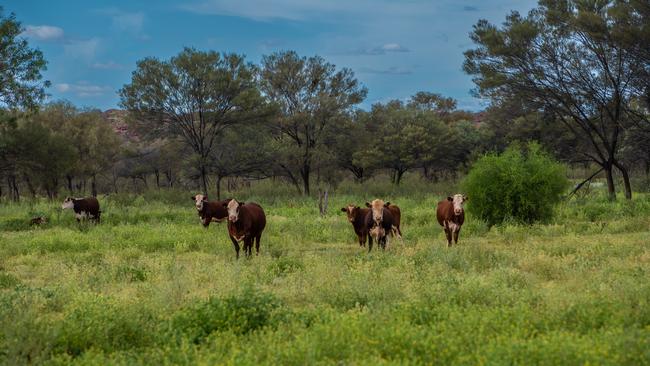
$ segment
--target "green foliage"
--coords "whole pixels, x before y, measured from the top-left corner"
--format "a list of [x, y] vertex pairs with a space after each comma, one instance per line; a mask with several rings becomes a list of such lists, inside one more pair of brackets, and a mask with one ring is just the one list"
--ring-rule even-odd
[[20, 22], [16, 20], [14, 14], [4, 15], [2, 7], [0, 7], [0, 53], [1, 57], [0, 80], [0, 105], [5, 105], [11, 108], [22, 107], [28, 109], [35, 108], [41, 100], [45, 98], [45, 88], [49, 87], [50, 82], [42, 80], [41, 71], [46, 70], [46, 62], [40, 50], [30, 48], [26, 39], [20, 36], [23, 30]]
[[517, 145], [512, 146], [500, 155], [492, 154], [485, 155], [476, 162], [462, 183], [463, 189], [470, 199], [468, 210], [491, 225], [512, 220], [518, 222], [531, 224], [536, 221], [549, 221], [553, 215], [553, 206], [558, 202], [568, 186], [568, 181], [565, 176], [565, 167], [551, 159], [548, 155], [543, 152], [537, 144], [529, 144], [525, 152]]
[[249, 288], [236, 295], [222, 299], [214, 297], [206, 301], [178, 312], [171, 319], [171, 329], [195, 343], [199, 343], [203, 341], [214, 332], [221, 331], [231, 331], [236, 334], [245, 334], [271, 325], [274, 313], [280, 304], [272, 295], [258, 292]]

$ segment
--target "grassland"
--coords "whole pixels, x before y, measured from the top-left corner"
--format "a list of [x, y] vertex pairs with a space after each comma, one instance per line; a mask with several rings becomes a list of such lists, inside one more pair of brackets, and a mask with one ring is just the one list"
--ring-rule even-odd
[[[469, 215], [458, 246], [448, 248], [432, 210], [446, 188], [422, 193], [391, 191], [383, 196], [402, 207], [404, 243], [393, 241], [386, 252], [361, 250], [340, 208], [349, 202], [361, 203], [376, 194], [342, 190], [332, 195], [328, 215], [320, 218], [315, 200], [261, 190], [238, 193], [238, 198], [257, 201], [266, 208], [268, 222], [259, 257], [236, 260], [224, 224], [202, 228], [186, 192], [152, 192], [144, 196], [116, 195], [102, 199], [103, 224], [78, 226], [70, 212], [60, 212], [60, 204], [41, 201], [0, 205], [0, 364], [46, 363], [51, 364], [400, 364], [588, 364], [635, 365], [650, 364], [650, 196], [637, 195], [633, 202], [609, 203], [599, 196], [561, 203], [552, 222], [530, 226], [502, 225], [490, 228]], [[51, 221], [42, 227], [29, 228], [29, 217], [45, 213]]]

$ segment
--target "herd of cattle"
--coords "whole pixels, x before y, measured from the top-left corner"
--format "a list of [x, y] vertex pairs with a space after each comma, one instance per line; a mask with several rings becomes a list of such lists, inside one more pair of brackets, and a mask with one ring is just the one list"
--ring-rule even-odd
[[[241, 202], [234, 199], [229, 199], [217, 201], [209, 201], [207, 195], [198, 194], [190, 198], [194, 203], [202, 224], [206, 228], [213, 222], [221, 222], [227, 219], [228, 234], [233, 244], [238, 259], [240, 248], [239, 242], [243, 242], [243, 248], [246, 255], [251, 257], [254, 243], [257, 255], [259, 252], [261, 235], [266, 226], [266, 216], [264, 210], [259, 204], [252, 202]], [[402, 238], [401, 223], [401, 211], [398, 206], [377, 198], [371, 202], [367, 202], [363, 208], [352, 204], [342, 207], [341, 211], [346, 212], [348, 220], [352, 225], [360, 246], [364, 247], [368, 242], [368, 251], [372, 251], [373, 239], [384, 250], [387, 245], [390, 237]], [[437, 203], [437, 221], [443, 227], [447, 240], [448, 246], [452, 246], [452, 241], [457, 244], [460, 230], [464, 222], [464, 213], [463, 204], [468, 198], [462, 194], [457, 194]], [[92, 197], [78, 199], [67, 197], [62, 204], [62, 209], [72, 209], [78, 222], [86, 218], [99, 224], [101, 212], [98, 200]]]

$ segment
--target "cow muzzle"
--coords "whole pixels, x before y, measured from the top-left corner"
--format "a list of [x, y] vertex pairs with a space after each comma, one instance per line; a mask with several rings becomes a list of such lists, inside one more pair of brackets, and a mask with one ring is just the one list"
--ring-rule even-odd
[[463, 209], [455, 208], [454, 210], [454, 214], [457, 216], [461, 215], [463, 213]]
[[234, 223], [237, 222], [238, 218], [237, 216], [229, 215], [228, 218], [229, 221]]

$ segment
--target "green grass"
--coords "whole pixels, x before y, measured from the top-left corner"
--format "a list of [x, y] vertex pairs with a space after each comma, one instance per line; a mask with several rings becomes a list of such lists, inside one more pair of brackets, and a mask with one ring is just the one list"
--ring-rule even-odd
[[[60, 211], [60, 204], [43, 201], [0, 205], [0, 363], [95, 364], [468, 364], [577, 364], [650, 365], [650, 196], [637, 194], [634, 201], [610, 203], [600, 197], [565, 202], [558, 206], [552, 223], [528, 226], [502, 225], [493, 227], [468, 216], [457, 247], [447, 248], [442, 230], [435, 220], [435, 204], [442, 195], [393, 191], [383, 197], [401, 206], [404, 242], [393, 241], [386, 252], [358, 248], [352, 229], [339, 209], [349, 202], [362, 203], [371, 198], [346, 188], [331, 196], [329, 214], [320, 218], [316, 201], [286, 194], [272, 195], [262, 190], [237, 196], [264, 205], [268, 221], [259, 257], [236, 259], [224, 224], [212, 224], [207, 231], [200, 224], [187, 192], [147, 193], [146, 197], [119, 195], [101, 199], [102, 225], [77, 225], [71, 212]], [[46, 214], [50, 221], [42, 227], [29, 227], [29, 217]]]

